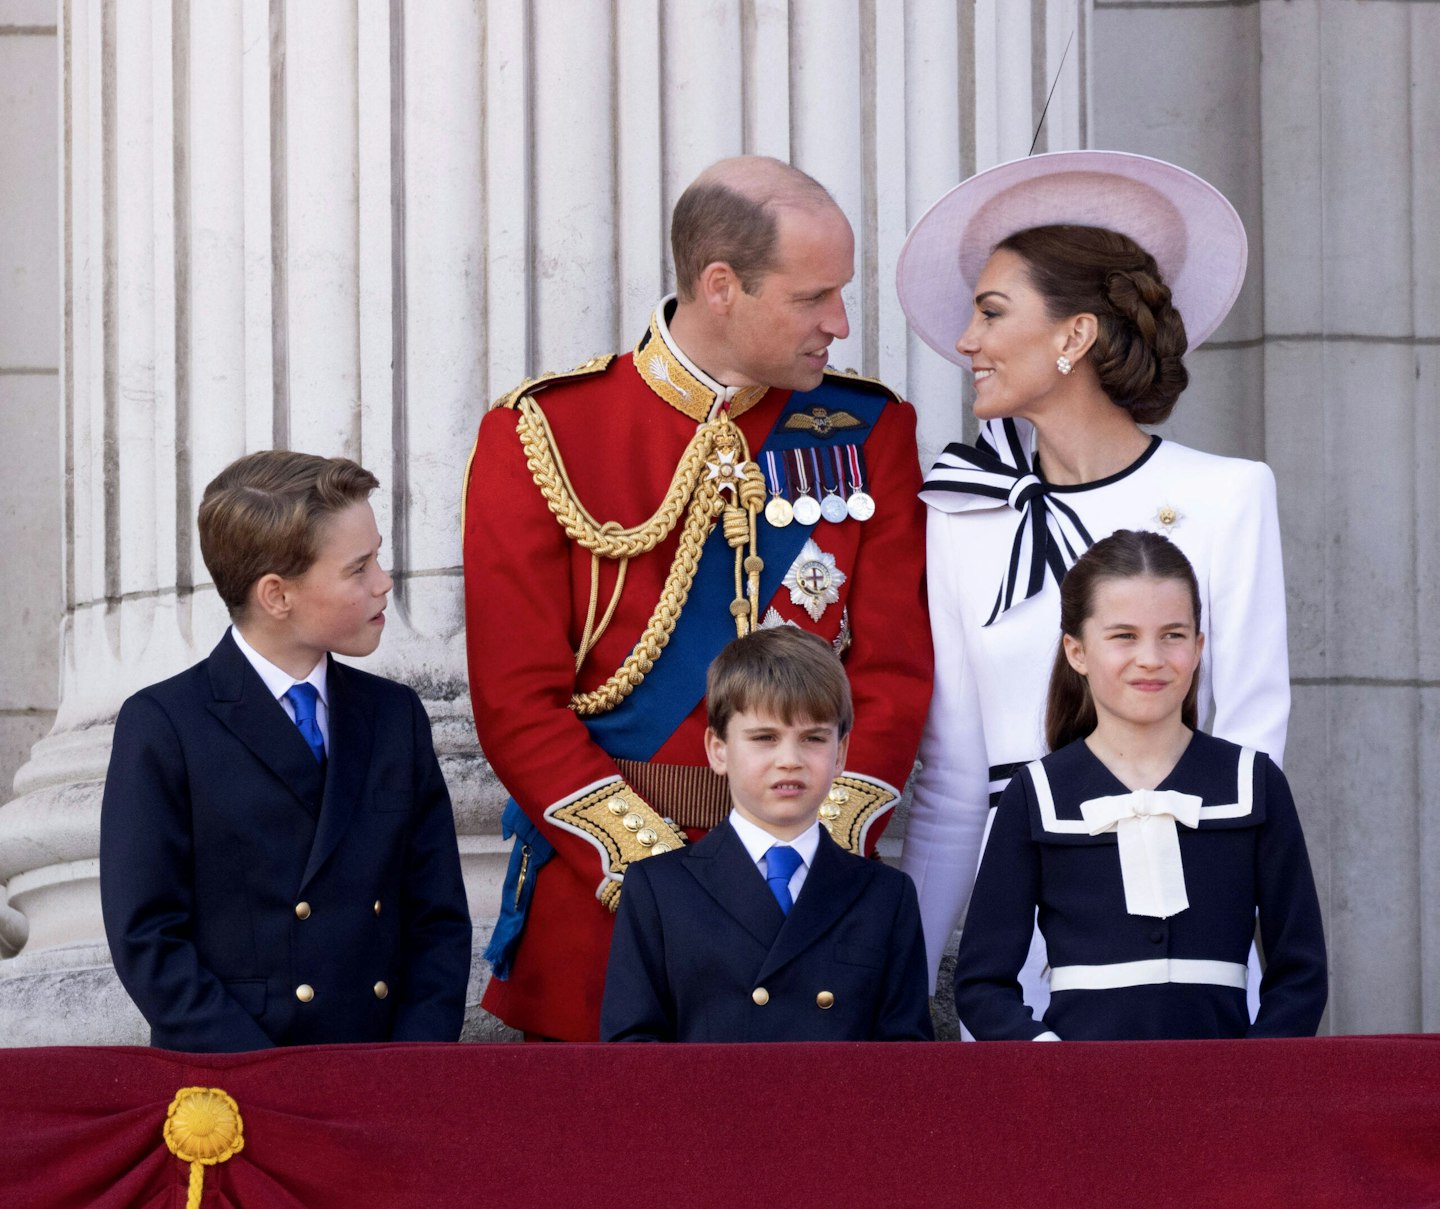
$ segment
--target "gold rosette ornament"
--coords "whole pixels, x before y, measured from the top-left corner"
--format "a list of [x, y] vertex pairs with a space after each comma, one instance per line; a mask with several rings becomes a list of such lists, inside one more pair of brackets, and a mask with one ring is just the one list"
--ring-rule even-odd
[[243, 1124], [236, 1101], [220, 1088], [186, 1087], [178, 1091], [169, 1106], [163, 1132], [167, 1147], [178, 1158], [191, 1164], [186, 1209], [198, 1209], [201, 1200], [204, 1167], [225, 1162], [244, 1147]]

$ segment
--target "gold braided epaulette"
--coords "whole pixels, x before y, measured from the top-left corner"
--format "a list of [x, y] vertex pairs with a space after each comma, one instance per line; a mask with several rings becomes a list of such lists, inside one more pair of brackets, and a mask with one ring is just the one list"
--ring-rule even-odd
[[864, 856], [864, 840], [870, 824], [878, 814], [893, 807], [898, 799], [894, 793], [874, 782], [843, 774], [835, 778], [832, 787], [819, 808], [820, 822], [836, 842], [857, 855]]
[[826, 377], [835, 378], [864, 387], [870, 388], [874, 391], [884, 394], [890, 401], [898, 403], [903, 401], [898, 394], [881, 380], [863, 375], [852, 369], [838, 370], [828, 366], [824, 372]]
[[615, 360], [616, 354], [599, 354], [566, 372], [547, 371], [535, 377], [528, 377], [512, 390], [496, 399], [491, 405], [491, 409], [514, 408], [524, 398], [556, 384], [589, 376], [602, 372]]

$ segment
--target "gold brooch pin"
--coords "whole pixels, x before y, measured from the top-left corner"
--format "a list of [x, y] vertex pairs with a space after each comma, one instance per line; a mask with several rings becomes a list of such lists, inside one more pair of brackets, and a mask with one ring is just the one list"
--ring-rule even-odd
[[1157, 510], [1152, 519], [1167, 537], [1184, 519], [1185, 515], [1171, 504], [1163, 504]]

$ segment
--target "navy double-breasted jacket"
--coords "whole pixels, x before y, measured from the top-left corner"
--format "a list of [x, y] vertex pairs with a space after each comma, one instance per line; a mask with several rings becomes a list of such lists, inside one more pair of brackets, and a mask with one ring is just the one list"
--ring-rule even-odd
[[914, 886], [905, 874], [843, 850], [822, 830], [814, 861], [788, 915], [784, 914], [728, 821], [691, 846], [633, 864], [627, 873], [611, 949], [601, 1015], [601, 1036], [606, 1040], [749, 1041], [870, 1040], [923, 1040], [933, 1038], [923, 941]]
[[234, 1051], [289, 1044], [457, 1039], [470, 967], [471, 930], [449, 797], [434, 753], [428, 717], [412, 689], [331, 660], [328, 667], [329, 747], [324, 769], [227, 632], [210, 656], [187, 671], [131, 696], [119, 714], [103, 800], [100, 849], [102, 910], [118, 976], [151, 1026], [152, 1045], [179, 1050]]

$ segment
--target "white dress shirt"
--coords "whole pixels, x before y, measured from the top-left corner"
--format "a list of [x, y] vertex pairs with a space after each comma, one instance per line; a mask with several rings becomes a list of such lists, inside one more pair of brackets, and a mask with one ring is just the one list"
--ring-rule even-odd
[[777, 844], [794, 848], [801, 860], [788, 882], [792, 901], [797, 900], [819, 845], [819, 825], [818, 818], [808, 829], [792, 840], [782, 840], [757, 825], [732, 808], [728, 819], [762, 877], [766, 878], [768, 871], [767, 851]]
[[265, 658], [246, 641], [238, 628], [232, 625], [231, 633], [236, 645], [292, 721], [296, 721], [293, 706], [285, 695], [296, 683], [309, 683], [317, 689], [316, 720], [328, 753], [329, 745], [327, 682], [328, 658], [322, 657], [303, 681], [297, 681], [294, 677]]

